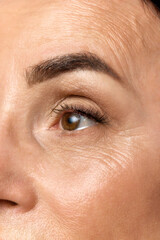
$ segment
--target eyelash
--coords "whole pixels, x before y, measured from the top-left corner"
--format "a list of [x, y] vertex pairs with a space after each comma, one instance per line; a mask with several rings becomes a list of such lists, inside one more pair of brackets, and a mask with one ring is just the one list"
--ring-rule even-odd
[[58, 107], [60, 108], [55, 108], [51, 111], [58, 115], [58, 117], [60, 116], [64, 116], [62, 115], [66, 113], [64, 112], [71, 112], [79, 114], [95, 121], [98, 123], [104, 124], [108, 123], [108, 121], [107, 117], [99, 112], [94, 110], [95, 109], [89, 108], [87, 109], [83, 106], [79, 106], [66, 104], [62, 104]]

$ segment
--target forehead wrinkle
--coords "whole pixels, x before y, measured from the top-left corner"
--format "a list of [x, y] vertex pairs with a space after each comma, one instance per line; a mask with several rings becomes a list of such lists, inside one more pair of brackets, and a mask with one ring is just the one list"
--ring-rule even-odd
[[[125, 1], [122, 5], [122, 11], [117, 5], [118, 0], [110, 1], [104, 1], [108, 4], [100, 4], [98, 6], [95, 0], [87, 1], [72, 0], [68, 2], [67, 0], [63, 5], [61, 0], [53, 2], [51, 1], [47, 1], [44, 8], [40, 7], [39, 11], [34, 14], [31, 10], [31, 18], [28, 19], [28, 26], [26, 19], [25, 21], [27, 33], [28, 33], [29, 27], [35, 32], [33, 39], [35, 39], [38, 44], [44, 43], [52, 41], [59, 39], [65, 40], [74, 38], [83, 40], [85, 38], [89, 39], [93, 39], [105, 44], [113, 50], [114, 54], [116, 53], [125, 56], [127, 55], [127, 50], [131, 55], [135, 52], [138, 53], [139, 49], [143, 47], [144, 42], [145, 38], [143, 34], [143, 30], [146, 25], [147, 19], [144, 14], [143, 20], [141, 17], [143, 8], [130, 1]], [[39, 30], [40, 36], [39, 41], [37, 35], [38, 30], [37, 26], [39, 26]], [[127, 10], [124, 14], [123, 8], [127, 6]], [[35, 2], [32, 6], [37, 6]], [[34, 25], [30, 24], [34, 21]], [[56, 18], [56, 24], [54, 24]], [[105, 3], [103, 0], [101, 2]]]
[[[94, 0], [86, 1], [88, 0], [79, 0], [63, 1], [59, 0], [51, 1], [42, 0], [28, 1], [18, 0], [22, 2], [23, 9], [20, 12], [20, 17], [17, 16], [17, 24], [20, 24], [25, 41], [30, 47], [30, 39], [32, 39], [32, 44], [37, 45], [51, 43], [55, 44], [56, 41], [61, 42], [69, 40], [73, 41], [75, 39], [86, 42], [86, 40], [90, 41], [99, 42], [106, 53], [107, 53], [109, 47], [117, 59], [120, 63], [123, 57], [127, 63], [129, 58], [134, 61], [133, 53], [136, 56], [140, 49], [150, 44], [147, 34], [147, 29], [149, 29], [149, 20], [145, 14], [142, 6], [138, 4], [138, 0], [130, 1], [132, 0], [124, 0], [121, 4], [121, 8], [119, 8], [118, 0], [101, 0], [100, 2], [106, 4], [99, 4]], [[153, 26], [151, 31], [155, 31]], [[153, 19], [152, 21], [152, 26], [154, 25]], [[149, 34], [153, 36], [156, 34]], [[125, 12], [124, 9], [128, 9]], [[144, 14], [142, 19], [142, 14]], [[19, 38], [21, 42], [20, 36]]]
[[[134, 18], [136, 18], [132, 11], [128, 11], [128, 13], [121, 12], [117, 5], [109, 4], [110, 1], [106, 1], [101, 0], [102, 4], [97, 5], [95, 1], [92, 0], [88, 2], [88, 1], [71, 0], [65, 4], [61, 5], [62, 1], [47, 1], [40, 1], [41, 5], [37, 3], [40, 2], [35, 0], [29, 8], [25, 7], [21, 14], [23, 16], [24, 20], [23, 20], [28, 31], [29, 28], [37, 30], [37, 24], [39, 20], [40, 31], [49, 34], [57, 30], [57, 31], [65, 28], [64, 37], [68, 34], [72, 34], [76, 28], [84, 30], [84, 34], [90, 30], [93, 35], [99, 35], [102, 33], [103, 37], [108, 31], [108, 34], [113, 35], [114, 29], [120, 33], [120, 31], [125, 32], [125, 39], [130, 30], [135, 30], [134, 34], [138, 33], [137, 28], [135, 26]], [[56, 20], [58, 21], [64, 18], [64, 22], [60, 22], [62, 23], [53, 29], [54, 15], [57, 14]], [[89, 25], [92, 20], [92, 27]], [[114, 11], [115, 16], [116, 17], [112, 16]], [[47, 29], [45, 28], [48, 23]], [[114, 0], [113, 2], [118, 2]], [[105, 1], [107, 4], [104, 4]], [[81, 21], [78, 20], [81, 19]]]
[[[37, 42], [38, 38], [35, 34], [40, 33], [44, 41], [56, 38], [56, 35], [60, 34], [61, 34], [61, 38], [69, 39], [67, 38], [78, 37], [83, 38], [83, 37], [99, 39], [103, 40], [105, 37], [107, 42], [110, 40], [110, 42], [116, 41], [115, 42], [119, 48], [119, 42], [121, 46], [130, 43], [130, 41], [136, 45], [135, 43], [140, 42], [144, 43], [145, 37], [143, 34], [143, 30], [146, 25], [147, 19], [144, 14], [143, 18], [141, 18], [143, 7], [137, 5], [138, 0], [134, 5], [133, 1], [128, 0], [121, 3], [122, 9], [118, 7], [118, 0], [109, 1], [103, 0], [99, 1], [103, 4], [97, 4], [95, 0], [85, 1], [87, 0], [73, 0], [64, 2], [60, 0], [54, 2], [50, 0], [46, 1], [41, 0], [40, 2], [35, 0], [33, 4], [32, 2], [33, 9], [29, 8], [26, 12], [25, 17], [23, 11], [24, 21], [22, 18], [22, 22], [24, 22], [24, 30], [26, 27], [26, 32], [31, 31], [35, 32], [34, 36]], [[126, 5], [128, 10], [124, 12], [123, 10]], [[57, 24], [52, 24], [55, 22], [55, 18]], [[39, 27], [39, 32], [38, 31], [37, 24]], [[38, 3], [44, 3], [41, 5]], [[79, 30], [77, 33], [77, 28]], [[27, 17], [27, 13], [29, 14]], [[56, 32], [56, 34], [52, 34]]]

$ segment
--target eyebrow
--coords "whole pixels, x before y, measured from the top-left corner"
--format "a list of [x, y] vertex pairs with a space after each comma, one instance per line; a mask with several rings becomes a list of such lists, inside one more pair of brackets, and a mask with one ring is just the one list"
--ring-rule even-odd
[[113, 67], [110, 66], [102, 59], [95, 54], [88, 52], [82, 52], [80, 53], [74, 53], [58, 56], [55, 57], [39, 63], [35, 65], [30, 67], [25, 71], [26, 79], [28, 86], [31, 87], [36, 84], [41, 83], [59, 76], [60, 75], [69, 72], [79, 70], [89, 70], [103, 73], [107, 74], [116, 80], [120, 81], [121, 79], [117, 72], [111, 68]]

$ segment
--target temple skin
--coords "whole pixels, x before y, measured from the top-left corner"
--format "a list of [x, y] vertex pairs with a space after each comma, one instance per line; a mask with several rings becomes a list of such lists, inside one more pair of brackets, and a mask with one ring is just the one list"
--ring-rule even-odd
[[[160, 240], [160, 85], [160, 20], [152, 7], [146, 6], [139, 0], [32, 0], [0, 0], [0, 159], [0, 240], [7, 240]], [[106, 73], [89, 69], [80, 69], [63, 73], [32, 86], [28, 85], [26, 73], [31, 67], [62, 55], [88, 53], [95, 54], [109, 65], [117, 73], [121, 80], [115, 79]], [[69, 132], [60, 128], [60, 117], [53, 110], [56, 106], [59, 110], [60, 104], [82, 106], [100, 113], [107, 118], [106, 123], [96, 123], [83, 129]]]

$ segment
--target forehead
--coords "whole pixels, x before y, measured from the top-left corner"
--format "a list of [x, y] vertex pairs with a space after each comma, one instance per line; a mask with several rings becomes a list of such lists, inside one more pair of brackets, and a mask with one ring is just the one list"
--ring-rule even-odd
[[[27, 31], [37, 31], [37, 35], [38, 34], [42, 36], [45, 34], [49, 37], [52, 33], [51, 39], [55, 37], [60, 33], [62, 37], [66, 36], [70, 37], [71, 34], [80, 35], [84, 33], [86, 37], [86, 31], [90, 30], [90, 34], [91, 33], [95, 35], [100, 33], [105, 35], [115, 31], [123, 32], [126, 28], [130, 28], [130, 30], [139, 30], [137, 24], [136, 20], [141, 20], [142, 25], [146, 19], [146, 17], [144, 21], [145, 14], [141, 4], [139, 0], [133, 0], [135, 1], [127, 0], [123, 1], [117, 0], [101, 0], [97, 1], [93, 0], [88, 1], [84, 0], [66, 0], [68, 1], [60, 0], [56, 1], [37, 0], [32, 1], [30, 0], [14, 0], [16, 1], [5, 0], [2, 4], [0, 9], [3, 21], [2, 24], [5, 22], [7, 26], [7, 24], [14, 27], [13, 31], [18, 34], [20, 30], [24, 32]], [[143, 21], [141, 18], [137, 19], [143, 14]], [[6, 26], [2, 25], [2, 30]]]
[[[0, 11], [1, 16], [0, 31], [1, 39], [0, 48], [1, 52], [6, 51], [5, 55], [16, 56], [20, 59], [21, 65], [23, 62], [22, 56], [25, 56], [25, 65], [33, 64], [37, 59], [41, 60], [52, 55], [63, 54], [68, 53], [68, 48], [71, 52], [85, 50], [98, 53], [109, 60], [113, 65], [125, 60], [126, 53], [130, 59], [135, 60], [140, 51], [144, 51], [144, 46], [148, 47], [156, 52], [159, 47], [158, 41], [160, 34], [159, 23], [157, 19], [146, 13], [140, 0], [98, 0], [100, 1], [92, 0], [88, 1], [84, 0], [33, 0], [2, 0]], [[153, 24], [155, 27], [153, 30]]]

